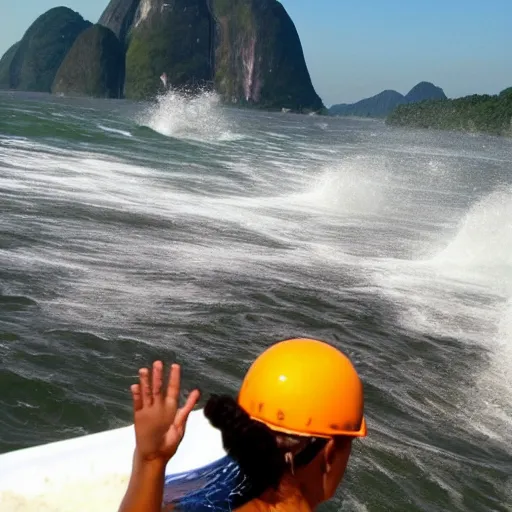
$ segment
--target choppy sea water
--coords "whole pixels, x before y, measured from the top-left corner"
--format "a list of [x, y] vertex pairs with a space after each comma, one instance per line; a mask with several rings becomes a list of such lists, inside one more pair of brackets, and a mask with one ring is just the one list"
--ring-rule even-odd
[[[129, 388], [139, 366], [158, 358], [183, 364], [186, 389], [199, 385], [204, 391], [235, 392], [253, 357], [276, 340], [298, 336], [319, 337], [349, 353], [365, 383], [369, 437], [356, 443], [345, 482], [336, 497], [323, 511], [511, 511], [512, 502], [512, 140], [487, 136], [390, 129], [380, 122], [234, 110], [221, 107], [211, 94], [189, 101], [172, 92], [154, 105], [6, 93], [0, 95], [0, 389], [0, 452], [122, 426], [131, 422]], [[101, 504], [88, 504], [92, 510], [102, 510]]]

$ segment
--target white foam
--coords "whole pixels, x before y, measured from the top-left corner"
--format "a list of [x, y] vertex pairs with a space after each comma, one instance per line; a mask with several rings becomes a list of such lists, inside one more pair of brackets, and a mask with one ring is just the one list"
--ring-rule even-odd
[[477, 380], [477, 387], [482, 399], [476, 403], [472, 402], [470, 406], [476, 427], [489, 436], [499, 440], [503, 440], [509, 447], [512, 440], [512, 297], [498, 309], [498, 325], [495, 334], [489, 340], [490, 355], [488, 364]]
[[432, 263], [439, 266], [453, 265], [460, 267], [479, 269], [490, 271], [503, 267], [512, 267], [512, 189], [503, 189], [491, 193], [473, 205], [462, 221], [456, 236], [445, 249], [440, 252], [432, 259]]
[[427, 260], [405, 261], [391, 259], [376, 262], [374, 278], [382, 293], [388, 295], [399, 308], [398, 321], [409, 331], [441, 337], [452, 337], [463, 343], [476, 345], [488, 352], [485, 363], [475, 365], [475, 389], [458, 389], [465, 404], [460, 413], [461, 419], [468, 422], [468, 428], [477, 429], [486, 435], [505, 442], [512, 441], [512, 189], [501, 189], [487, 195], [475, 203], [462, 218], [455, 235], [438, 254]]
[[[290, 195], [291, 202], [298, 202], [303, 206], [308, 205], [312, 207], [336, 213], [360, 215], [365, 214], [374, 214], [383, 208], [386, 204], [388, 187], [386, 184], [387, 174], [383, 168], [379, 169], [376, 163], [366, 158], [356, 157], [346, 159], [338, 163], [334, 163], [321, 167], [316, 177], [309, 175], [307, 177], [308, 181], [304, 184], [305, 192]], [[326, 157], [317, 157], [321, 161]]]
[[133, 136], [130, 132], [123, 130], [118, 129], [104, 126], [100, 124], [96, 125], [101, 129], [106, 132], [122, 135], [126, 137], [131, 137]]
[[220, 97], [215, 93], [206, 91], [197, 95], [188, 95], [171, 89], [165, 94], [157, 97], [156, 103], [148, 107], [143, 113], [138, 116], [137, 122], [142, 126], [146, 126], [163, 135], [171, 137], [207, 142], [240, 140], [243, 136], [232, 131], [230, 124], [220, 104]]

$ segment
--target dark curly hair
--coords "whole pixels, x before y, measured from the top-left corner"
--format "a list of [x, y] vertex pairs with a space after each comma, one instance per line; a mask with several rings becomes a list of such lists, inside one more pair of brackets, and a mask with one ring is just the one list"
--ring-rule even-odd
[[223, 444], [229, 456], [236, 460], [242, 470], [251, 483], [255, 496], [259, 496], [268, 489], [277, 490], [284, 474], [289, 468], [285, 454], [291, 454], [291, 469], [309, 464], [326, 444], [327, 439], [293, 436], [276, 433], [264, 424], [254, 420], [239, 406], [236, 400], [228, 396], [212, 395], [205, 406], [204, 413], [212, 425], [221, 431]]

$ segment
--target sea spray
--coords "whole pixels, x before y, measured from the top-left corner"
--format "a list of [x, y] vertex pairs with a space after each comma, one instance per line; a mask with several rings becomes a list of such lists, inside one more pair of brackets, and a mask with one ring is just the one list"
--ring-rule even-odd
[[220, 104], [220, 98], [215, 92], [204, 90], [202, 92], [193, 94], [183, 90], [169, 89], [166, 93], [157, 97], [155, 103], [152, 104], [137, 117], [136, 121], [139, 125], [148, 127], [164, 136], [207, 142], [238, 140], [241, 136], [233, 132], [234, 123], [228, 119]]

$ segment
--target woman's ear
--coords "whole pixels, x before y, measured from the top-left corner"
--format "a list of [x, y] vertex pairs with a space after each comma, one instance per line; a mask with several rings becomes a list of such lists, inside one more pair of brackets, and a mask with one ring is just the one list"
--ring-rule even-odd
[[336, 449], [335, 441], [331, 438], [324, 447], [323, 451], [324, 473], [328, 474], [331, 470], [334, 461]]

